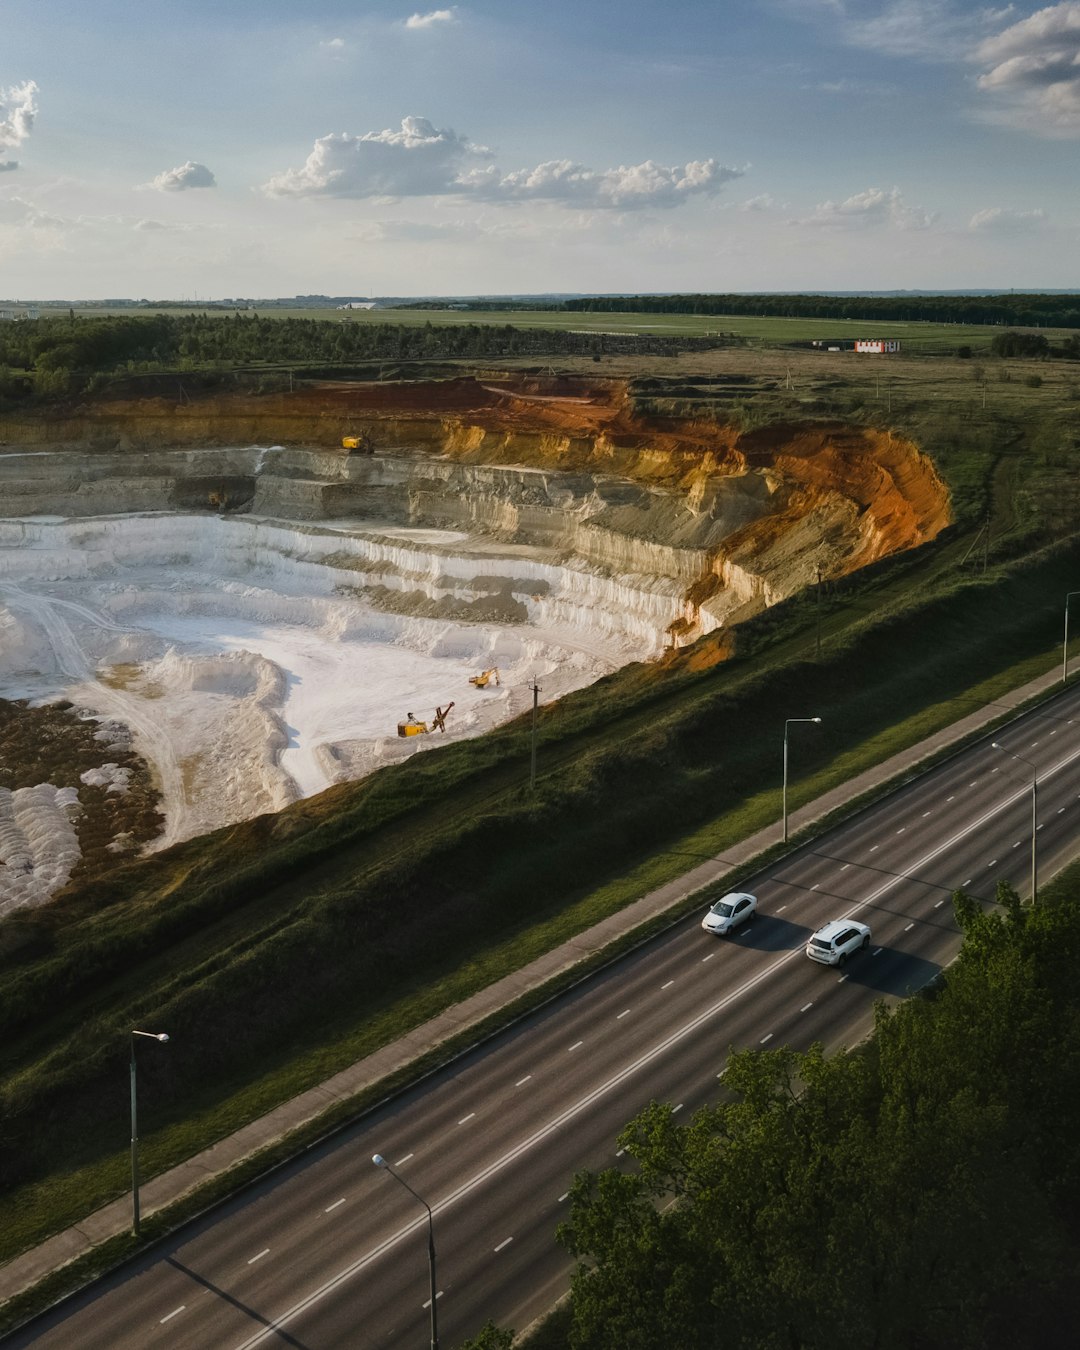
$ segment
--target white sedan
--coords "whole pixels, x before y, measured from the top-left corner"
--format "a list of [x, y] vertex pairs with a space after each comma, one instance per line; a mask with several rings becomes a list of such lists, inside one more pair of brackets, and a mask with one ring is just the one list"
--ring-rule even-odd
[[717, 936], [727, 935], [734, 928], [745, 921], [750, 919], [757, 909], [758, 902], [756, 895], [740, 892], [733, 892], [725, 895], [711, 907], [702, 921], [703, 930]]

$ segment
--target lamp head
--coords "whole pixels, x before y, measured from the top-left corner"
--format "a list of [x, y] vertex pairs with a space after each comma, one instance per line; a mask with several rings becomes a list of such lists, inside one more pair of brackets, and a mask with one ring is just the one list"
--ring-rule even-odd
[[814, 717], [810, 719], [812, 722], [820, 724], [822, 720], [821, 717]]
[[1000, 744], [996, 742], [992, 742], [992, 748], [999, 749], [999, 750], [1003, 748]]
[[387, 1166], [386, 1160], [379, 1154], [375, 1154], [372, 1158], [373, 1164], [380, 1168], [386, 1168]]

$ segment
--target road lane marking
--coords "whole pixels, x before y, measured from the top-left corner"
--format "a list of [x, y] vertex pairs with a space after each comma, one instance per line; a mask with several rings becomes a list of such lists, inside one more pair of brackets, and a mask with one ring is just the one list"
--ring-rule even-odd
[[412, 1159], [416, 1155], [412, 1152], [411, 1152], [397, 1161], [394, 1165], [399, 1167]]
[[904, 932], [909, 931], [915, 926], [913, 922], [905, 926]]
[[496, 1254], [509, 1245], [513, 1241], [513, 1237], [509, 1237], [499, 1244], [493, 1249]]
[[901, 828], [897, 829], [896, 834], [903, 833], [906, 829], [906, 827], [899, 827]]
[[617, 1158], [623, 1156], [624, 1156], [626, 1150], [624, 1148], [620, 1148], [615, 1155]]
[[569, 1195], [569, 1192], [564, 1192], [558, 1199], [558, 1203], [562, 1203], [566, 1201]]
[[568, 1053], [574, 1051], [579, 1048], [583, 1045], [583, 1041], [579, 1040], [568, 1048]]
[[186, 1305], [181, 1305], [175, 1309], [160, 1320], [159, 1324], [163, 1324], [165, 1323], [186, 1309]]
[[[422, 1304], [422, 1308], [425, 1310], [430, 1309], [432, 1300], [428, 1299]], [[443, 1291], [439, 1290], [436, 1294], [436, 1300], [443, 1296]]]
[[938, 908], [945, 904], [945, 900], [943, 899], [936, 902], [934, 908]]
[[800, 1009], [800, 1012], [804, 1013], [810, 1009], [813, 1005], [813, 1001], [809, 1002]]
[[1057, 814], [1061, 814], [1064, 812], [1065, 808], [1060, 808], [1057, 813]]
[[872, 956], [875, 957], [883, 952], [883, 948], [879, 947], [872, 952]]
[[682, 1109], [684, 1104], [680, 1103], [674, 1106], [672, 1110], [672, 1114], [676, 1113]]
[[345, 1203], [345, 1198], [342, 1197], [325, 1208], [324, 1212], [328, 1213]]
[[779, 913], [784, 911], [787, 907], [786, 903], [785, 905], [779, 906], [776, 912]]
[[711, 953], [702, 958], [702, 962], [710, 961], [716, 953]]
[[773, 1033], [769, 1032], [765, 1037], [760, 1040], [759, 1044], [763, 1045], [773, 1038]]
[[457, 1124], [462, 1125], [475, 1118], [476, 1114], [475, 1112], [471, 1112], [465, 1117], [459, 1120]]
[[996, 865], [998, 859], [994, 858], [988, 863], [988, 867], [992, 867]]
[[617, 1015], [616, 1020], [620, 1020], [627, 1015], [628, 1015], [631, 1010], [629, 1008], [624, 1010], [624, 1011]]
[[665, 990], [670, 987], [676, 982], [673, 978], [661, 986], [661, 990]]
[[820, 883], [816, 883], [808, 889], [812, 891], [818, 889]]
[[926, 818], [931, 814], [931, 810], [926, 812], [922, 813], [922, 818]]
[[515, 1087], [519, 1087], [531, 1080], [532, 1075], [528, 1074], [523, 1078], [515, 1083]]
[[[787, 951], [658, 1042], [488, 1164], [431, 1206], [433, 1213], [440, 1213], [457, 1203], [626, 1082], [632, 1076], [658, 1059], [760, 985], [774, 978], [782, 966], [805, 957], [801, 947]], [[278, 1331], [428, 1222], [427, 1216], [421, 1214], [324, 1282], [234, 1349], [251, 1350], [277, 1335]], [[909, 868], [893, 873], [863, 900], [855, 901], [839, 919], [850, 918], [873, 905], [892, 889], [922, 872], [929, 864], [1020, 799], [1030, 795], [1027, 785], [993, 806], [913, 862]], [[1044, 779], [1080, 756], [1080, 747], [1040, 775]], [[845, 973], [837, 982], [844, 982], [848, 977]]]
[[247, 1264], [253, 1264], [269, 1253], [270, 1249], [266, 1248], [256, 1255], [248, 1260]]
[[951, 802], [955, 799], [953, 794], [953, 796], [948, 796], [946, 799], [947, 802]]
[[871, 853], [872, 852], [877, 850], [879, 846], [875, 844], [870, 849]]
[[962, 883], [965, 887], [971, 884], [972, 878], [967, 878], [964, 883]]
[[841, 867], [840, 871], [841, 870], [847, 870], [850, 864], [849, 863], [844, 863]]

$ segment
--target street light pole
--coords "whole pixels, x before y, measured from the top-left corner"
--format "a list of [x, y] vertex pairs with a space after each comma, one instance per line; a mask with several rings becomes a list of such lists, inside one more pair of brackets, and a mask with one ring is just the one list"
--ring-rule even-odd
[[1076, 595], [1080, 595], [1080, 591], [1068, 592], [1065, 598], [1064, 617], [1064, 638], [1063, 647], [1062, 680], [1064, 685], [1067, 681], [1067, 656], [1069, 621], [1069, 602], [1072, 597]]
[[130, 1102], [131, 1124], [131, 1166], [132, 1188], [132, 1233], [136, 1238], [140, 1236], [139, 1167], [138, 1148], [136, 1068], [135, 1038], [141, 1036], [163, 1043], [169, 1042], [169, 1036], [164, 1033], [154, 1033], [133, 1029], [130, 1034]]
[[379, 1153], [372, 1156], [372, 1162], [378, 1167], [390, 1173], [426, 1210], [428, 1216], [430, 1303], [430, 1350], [438, 1350], [437, 1314], [436, 1307], [437, 1292], [436, 1261], [432, 1210], [428, 1204], [390, 1165]]
[[536, 774], [536, 740], [537, 728], [538, 694], [542, 690], [535, 678], [531, 686], [533, 697], [531, 728], [530, 786], [530, 793], [535, 792]]
[[782, 822], [783, 830], [783, 843], [788, 841], [787, 786], [788, 780], [788, 728], [790, 724], [797, 722], [807, 722], [820, 724], [822, 719], [818, 717], [810, 717], [806, 718], [794, 718], [786, 719], [784, 725], [783, 750]]
[[1032, 786], [1031, 863], [1031, 875], [1032, 907], [1037, 905], [1037, 776], [1037, 766], [1028, 758], [1009, 752], [999, 743], [993, 742], [991, 747], [1000, 750], [1011, 758], [1028, 765], [1033, 771]]

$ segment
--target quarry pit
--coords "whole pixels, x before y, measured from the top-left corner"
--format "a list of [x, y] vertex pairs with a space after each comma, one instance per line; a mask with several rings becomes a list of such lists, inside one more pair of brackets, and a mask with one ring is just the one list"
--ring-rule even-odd
[[[150, 837], [115, 826], [111, 855], [159, 847], [271, 810], [448, 740], [480, 734], [530, 708], [534, 682], [550, 702], [632, 661], [647, 661], [747, 617], [819, 579], [832, 579], [934, 537], [948, 522], [948, 493], [924, 452], [887, 432], [823, 423], [748, 431], [711, 423], [660, 422], [635, 416], [625, 383], [558, 377], [498, 377], [302, 386], [291, 393], [190, 396], [177, 382], [149, 397], [101, 399], [57, 414], [0, 418], [0, 696], [26, 711], [58, 706], [99, 728], [100, 763], [77, 774], [61, 760], [47, 782], [27, 781], [28, 766], [0, 765], [0, 915], [54, 895], [78, 866], [91, 788], [114, 797], [127, 792], [132, 751], [151, 767], [163, 820]], [[396, 728], [411, 714], [432, 729], [402, 738]], [[373, 453], [347, 453], [344, 437], [354, 436]], [[432, 720], [448, 706], [444, 732]]]

